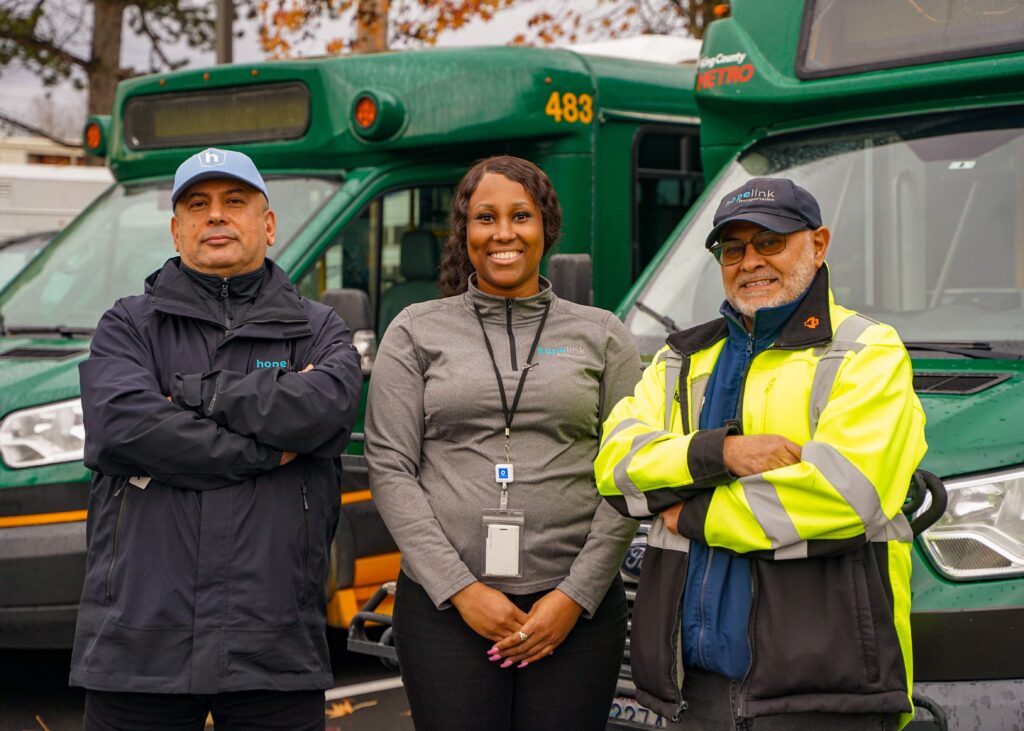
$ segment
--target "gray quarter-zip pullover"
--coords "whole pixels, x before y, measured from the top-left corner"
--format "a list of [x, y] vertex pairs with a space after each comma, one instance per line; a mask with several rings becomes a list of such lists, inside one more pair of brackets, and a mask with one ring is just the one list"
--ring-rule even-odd
[[[528, 298], [506, 299], [481, 293], [472, 277], [466, 294], [409, 306], [388, 327], [375, 362], [366, 415], [366, 453], [373, 499], [402, 553], [402, 570], [423, 586], [439, 609], [446, 606], [450, 597], [477, 579], [506, 593], [523, 594], [558, 588], [591, 614], [603, 598], [635, 531], [636, 522], [622, 517], [599, 498], [592, 473], [604, 419], [618, 401], [632, 392], [642, 370], [636, 347], [624, 326], [612, 313], [558, 299], [543, 279], [541, 293]], [[509, 485], [509, 508], [525, 511], [521, 578], [483, 578], [484, 532], [482, 513], [499, 507], [500, 486], [495, 480], [495, 464], [504, 462], [504, 419], [496, 377], [473, 306], [479, 307], [503, 381], [510, 407], [545, 307], [550, 301], [550, 311], [512, 424], [511, 453], [515, 481]]]

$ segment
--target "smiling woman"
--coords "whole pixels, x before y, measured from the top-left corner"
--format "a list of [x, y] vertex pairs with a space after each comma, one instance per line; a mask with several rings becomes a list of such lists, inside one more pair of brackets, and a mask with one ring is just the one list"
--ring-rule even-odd
[[[440, 285], [444, 297], [467, 291], [469, 274], [476, 272], [482, 281], [477, 283], [485, 293], [508, 297], [525, 296], [538, 293], [540, 260], [559, 240], [563, 215], [555, 191], [546, 175], [531, 162], [511, 156], [495, 156], [479, 162], [464, 175], [455, 192], [450, 233], [442, 259]], [[526, 255], [521, 259], [516, 255], [518, 251]], [[524, 294], [508, 294], [520, 289]]]
[[621, 322], [612, 313], [559, 299], [540, 275], [540, 261], [560, 236], [561, 212], [552, 182], [535, 164], [501, 155], [476, 164], [457, 186], [441, 276], [444, 299], [411, 305], [392, 321], [382, 340], [367, 401], [366, 452], [374, 501], [403, 555], [394, 611], [395, 644], [414, 721], [419, 731], [558, 728], [592, 731], [605, 728], [625, 641], [626, 604], [618, 567], [636, 527], [598, 499], [592, 471], [604, 417], [621, 397], [632, 392], [640, 373], [639, 354]]

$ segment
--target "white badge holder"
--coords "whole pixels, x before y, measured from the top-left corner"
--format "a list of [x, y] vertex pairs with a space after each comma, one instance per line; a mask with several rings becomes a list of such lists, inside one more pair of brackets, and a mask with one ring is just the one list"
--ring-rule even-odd
[[484, 567], [483, 576], [488, 577], [522, 577], [522, 533], [525, 521], [524, 511], [518, 510], [500, 509], [484, 511], [482, 519], [485, 535]]
[[484, 565], [483, 576], [488, 577], [522, 577], [522, 534], [525, 521], [524, 511], [508, 509], [508, 483], [514, 481], [514, 473], [512, 464], [505, 463], [495, 465], [495, 479], [501, 486], [500, 509], [484, 511], [482, 518], [485, 536]]

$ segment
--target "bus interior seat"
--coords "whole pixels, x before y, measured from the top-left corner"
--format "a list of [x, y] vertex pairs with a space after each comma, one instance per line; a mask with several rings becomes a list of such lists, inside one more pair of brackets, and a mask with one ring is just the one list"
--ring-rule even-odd
[[426, 230], [414, 230], [403, 233], [400, 244], [400, 261], [399, 268], [403, 281], [396, 282], [381, 295], [379, 324], [378, 329], [379, 337], [383, 335], [391, 321], [408, 305], [436, 298], [439, 294], [438, 285], [439, 251], [438, 242], [433, 234]]

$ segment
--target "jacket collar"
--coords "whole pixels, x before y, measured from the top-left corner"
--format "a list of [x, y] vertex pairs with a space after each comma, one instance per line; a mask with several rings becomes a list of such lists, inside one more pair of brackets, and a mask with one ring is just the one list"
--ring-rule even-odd
[[552, 290], [550, 281], [540, 276], [540, 292], [532, 296], [520, 298], [506, 298], [484, 293], [477, 287], [477, 276], [475, 272], [469, 275], [467, 292], [463, 295], [467, 307], [472, 311], [475, 305], [478, 308], [484, 321], [495, 323], [506, 324], [509, 312], [511, 312], [513, 325], [538, 321], [549, 303], [552, 307], [557, 299]]
[[[818, 270], [810, 286], [794, 312], [781, 327], [772, 347], [795, 350], [829, 343], [832, 337], [828, 267], [823, 265]], [[670, 335], [665, 342], [680, 355], [689, 356], [712, 345], [728, 335], [729, 331], [727, 319], [723, 317]]]
[[[261, 330], [260, 326], [273, 325], [275, 332], [280, 331], [282, 324], [287, 325], [285, 337], [298, 337], [311, 332], [308, 316], [288, 277], [279, 266], [265, 259], [266, 276], [243, 322], [235, 326], [233, 333], [258, 334], [251, 330]], [[145, 290], [150, 296], [153, 307], [160, 312], [210, 322], [216, 325], [221, 325], [206, 309], [200, 299], [199, 285], [187, 274], [180, 269], [180, 257], [171, 257], [162, 267], [147, 278]]]

